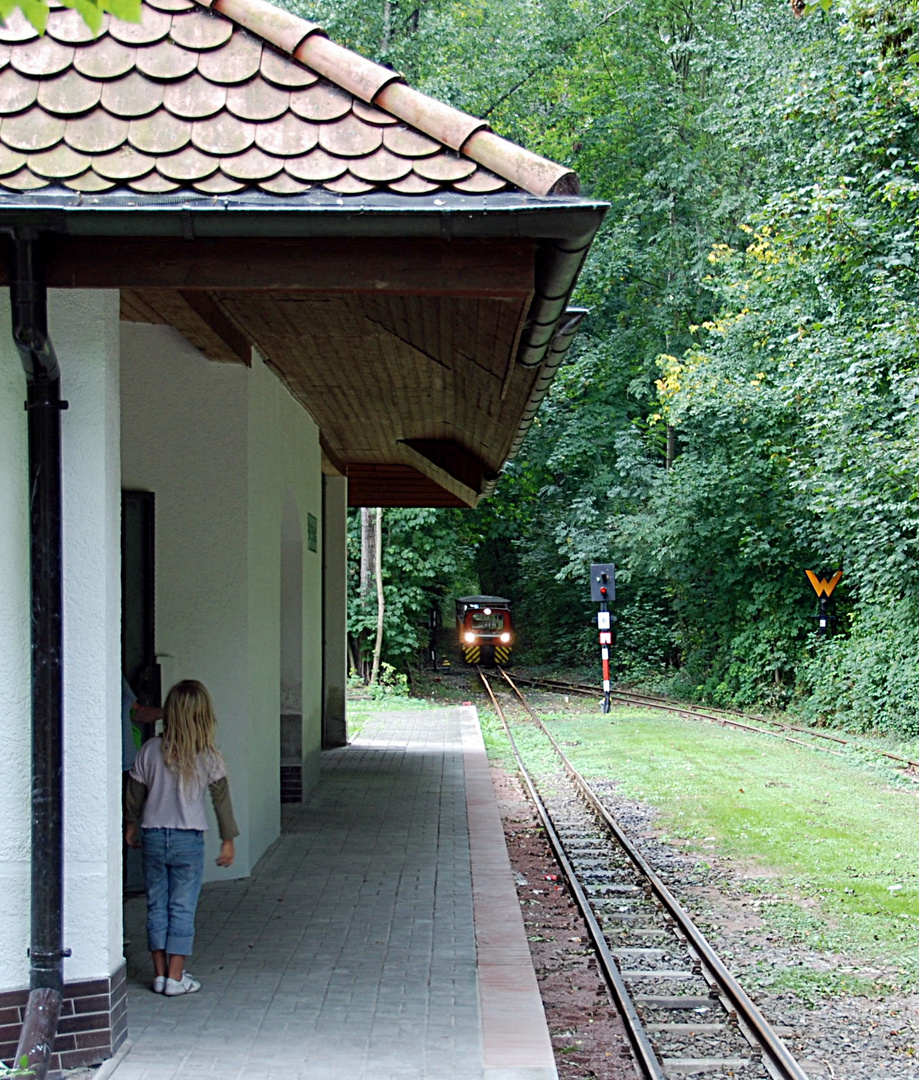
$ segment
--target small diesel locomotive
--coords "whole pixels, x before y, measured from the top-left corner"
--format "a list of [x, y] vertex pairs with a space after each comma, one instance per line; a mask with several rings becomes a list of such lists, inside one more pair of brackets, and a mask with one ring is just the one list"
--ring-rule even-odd
[[456, 609], [458, 642], [466, 663], [506, 666], [510, 663], [513, 641], [513, 627], [509, 608], [510, 600], [494, 596], [467, 596], [456, 599]]

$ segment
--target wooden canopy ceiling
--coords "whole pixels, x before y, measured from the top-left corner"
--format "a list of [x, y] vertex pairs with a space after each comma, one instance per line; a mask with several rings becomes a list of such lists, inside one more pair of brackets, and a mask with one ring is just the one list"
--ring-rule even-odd
[[318, 239], [272, 242], [232, 241], [206, 242], [209, 253], [190, 271], [175, 264], [174, 244], [147, 241], [147, 254], [138, 258], [138, 240], [130, 241], [133, 259], [117, 244], [108, 244], [107, 261], [101, 266], [85, 245], [79, 261], [62, 250], [48, 267], [52, 281], [62, 269], [71, 281], [86, 274], [96, 285], [107, 284], [121, 288], [123, 320], [171, 324], [214, 362], [250, 363], [253, 347], [317, 421], [329, 467], [348, 477], [351, 505], [474, 505], [486, 484], [498, 477], [539, 372], [515, 363], [517, 347], [533, 294], [534, 242]]

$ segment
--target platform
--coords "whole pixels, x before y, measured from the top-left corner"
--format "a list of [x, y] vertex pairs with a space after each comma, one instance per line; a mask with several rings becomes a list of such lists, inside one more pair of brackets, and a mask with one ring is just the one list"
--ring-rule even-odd
[[95, 1075], [116, 1080], [244, 1080], [557, 1080], [553, 1054], [530, 957], [475, 708], [377, 713], [348, 747], [325, 753], [321, 782], [305, 805], [285, 809], [285, 831], [246, 880], [205, 885], [199, 909], [195, 954], [188, 967], [203, 984], [198, 994], [171, 999], [151, 993], [142, 898], [127, 902], [129, 1044]]

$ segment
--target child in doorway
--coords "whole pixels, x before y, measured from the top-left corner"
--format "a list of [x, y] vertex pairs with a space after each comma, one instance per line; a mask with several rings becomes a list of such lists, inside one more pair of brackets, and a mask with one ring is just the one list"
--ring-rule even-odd
[[231, 804], [225, 761], [214, 743], [216, 719], [210, 696], [202, 683], [189, 679], [178, 683], [168, 693], [163, 710], [164, 735], [148, 740], [139, 750], [127, 781], [124, 807], [126, 844], [142, 848], [147, 905], [147, 932], [154, 970], [153, 991], [170, 997], [197, 992], [201, 984], [184, 970], [185, 958], [192, 952], [195, 913], [202, 882], [204, 863], [204, 833], [208, 827], [204, 807], [204, 790], [210, 791], [222, 843], [216, 865], [230, 868], [235, 858], [234, 838], [239, 835]]

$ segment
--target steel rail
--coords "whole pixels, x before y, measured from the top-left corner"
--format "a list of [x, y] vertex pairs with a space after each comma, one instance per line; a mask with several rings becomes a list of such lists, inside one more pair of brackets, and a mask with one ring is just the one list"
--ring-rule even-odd
[[[787, 724], [761, 716], [753, 716], [736, 711], [709, 707], [703, 710], [692, 706], [677, 704], [668, 699], [654, 695], [644, 695], [629, 691], [613, 690], [610, 694], [619, 700], [709, 721], [736, 728], [783, 739], [794, 744], [843, 757], [847, 755], [775, 732], [769, 731], [758, 725], [767, 724], [784, 731], [794, 731], [814, 739], [829, 741], [889, 759], [909, 769], [919, 770], [919, 762], [888, 751], [862, 746], [852, 740], [805, 728], [799, 725]], [[599, 692], [597, 686], [526, 676], [518, 676], [519, 681], [529, 685], [585, 695], [595, 695]], [[743, 723], [744, 719], [755, 723]], [[742, 719], [729, 719], [736, 716]]]
[[673, 895], [593, 791], [590, 785], [570, 761], [552, 734], [533, 710], [522, 693], [507, 673], [501, 668], [501, 673], [528, 713], [552, 745], [568, 773], [588, 803], [602, 819], [635, 866], [642, 872], [654, 893], [695, 950], [714, 983], [731, 1002], [738, 1015], [754, 1035], [779, 1076], [786, 1080], [808, 1080], [807, 1075], [768, 1023], [759, 1009], [715, 952], [703, 934], [695, 925], [688, 913]]
[[508, 738], [519, 771], [551, 845], [555, 858], [562, 870], [583, 917], [605, 979], [620, 1014], [638, 1064], [646, 1080], [667, 1080], [667, 1075], [655, 1052], [588, 898], [566, 853], [546, 807], [539, 795], [520, 753], [505, 714], [483, 670], [478, 666], [478, 673], [487, 694]]

